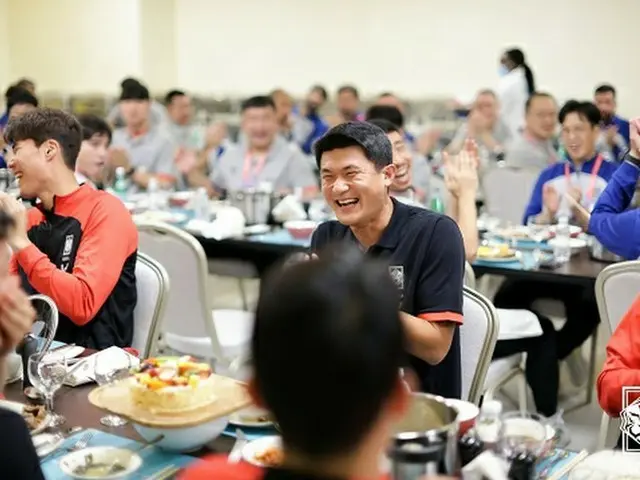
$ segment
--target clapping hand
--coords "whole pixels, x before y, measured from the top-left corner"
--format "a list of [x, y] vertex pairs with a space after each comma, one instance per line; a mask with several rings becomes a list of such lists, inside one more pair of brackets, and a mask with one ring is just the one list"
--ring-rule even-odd
[[612, 147], [616, 145], [616, 139], [618, 132], [618, 128], [614, 125], [610, 125], [612, 126], [607, 126], [604, 133], [607, 144]]
[[0, 358], [14, 350], [17, 345], [21, 342], [23, 338], [31, 329], [36, 314], [26, 293], [21, 289], [19, 278], [15, 276], [5, 276], [0, 279]]
[[0, 192], [0, 209], [7, 213], [13, 219], [13, 225], [9, 230], [7, 237], [7, 241], [10, 247], [16, 252], [23, 249], [31, 243], [28, 238], [27, 233], [27, 214], [26, 209], [23, 203], [15, 198], [3, 192]]
[[558, 193], [556, 189], [552, 186], [546, 183], [543, 187], [542, 197], [543, 205], [545, 209], [551, 216], [555, 217], [559, 209], [560, 203], [560, 198]]
[[454, 157], [450, 157], [446, 152], [444, 153], [445, 163], [445, 184], [450, 193], [455, 197], [458, 198], [464, 195], [469, 195], [475, 197], [478, 187], [478, 151], [477, 146], [473, 140], [468, 139], [460, 153]]
[[640, 160], [640, 117], [631, 120], [630, 125], [630, 152], [633, 157]]

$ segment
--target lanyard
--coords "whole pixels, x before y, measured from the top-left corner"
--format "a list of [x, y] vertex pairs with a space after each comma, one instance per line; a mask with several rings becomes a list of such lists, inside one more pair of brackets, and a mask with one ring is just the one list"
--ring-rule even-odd
[[244, 186], [254, 186], [257, 182], [258, 177], [262, 171], [264, 167], [266, 161], [267, 155], [255, 156], [249, 153], [245, 156], [244, 163], [242, 173], [242, 178]]
[[[598, 173], [604, 160], [603, 156], [599, 153], [595, 160], [595, 163], [590, 175], [590, 179], [589, 186], [586, 192], [584, 192], [586, 201], [592, 200]], [[564, 166], [564, 173], [567, 184], [568, 190], [571, 186], [571, 176], [569, 163], [567, 162]]]

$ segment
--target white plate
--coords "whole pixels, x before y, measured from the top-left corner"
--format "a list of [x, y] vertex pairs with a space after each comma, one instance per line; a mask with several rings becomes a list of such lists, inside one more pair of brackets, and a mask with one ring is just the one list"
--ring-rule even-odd
[[[140, 456], [130, 450], [120, 448], [119, 447], [90, 447], [67, 454], [60, 460], [59, 465], [63, 473], [73, 478], [87, 480], [93, 480], [97, 479], [108, 480], [121, 478], [129, 475], [139, 469], [142, 464], [142, 460]], [[101, 464], [110, 465], [117, 460], [126, 468], [118, 473], [100, 476], [75, 474], [74, 471], [80, 466], [85, 465], [85, 456], [92, 455], [94, 464]]]
[[[587, 244], [586, 240], [582, 238], [570, 238], [569, 241], [569, 245], [571, 249], [579, 249], [584, 248], [588, 245]], [[557, 242], [557, 238], [553, 238], [548, 241], [548, 245], [552, 247], [554, 247], [555, 246]]]
[[231, 415], [230, 418], [229, 423], [237, 426], [241, 426], [253, 428], [265, 428], [273, 425], [273, 421], [258, 421], [258, 417], [266, 416], [270, 415], [267, 411], [258, 407], [249, 407]]
[[134, 220], [146, 220], [163, 222], [170, 223], [180, 223], [184, 222], [188, 219], [187, 214], [164, 211], [148, 211], [140, 214], [134, 215]]
[[54, 451], [64, 442], [65, 438], [57, 434], [44, 433], [33, 436], [32, 439], [33, 443], [39, 458], [43, 458], [50, 454]]
[[269, 467], [255, 458], [255, 457], [272, 448], [282, 448], [282, 444], [281, 437], [277, 436], [268, 436], [252, 441], [245, 445], [242, 451], [243, 460], [255, 466], [262, 467]]
[[[0, 399], [0, 408], [4, 408], [6, 409], [22, 415], [25, 404], [8, 400]], [[51, 420], [51, 416], [47, 414], [45, 418], [39, 425], [35, 430], [31, 430], [31, 435], [36, 435], [40, 433], [46, 429]]]
[[80, 346], [64, 346], [66, 347], [61, 347], [47, 354], [45, 357], [48, 361], [56, 362], [65, 359], [69, 360], [74, 358], [82, 354], [85, 350], [85, 348]]
[[245, 227], [243, 231], [244, 235], [258, 235], [268, 233], [271, 229], [272, 228], [268, 225], [264, 224], [256, 224], [258, 225], [254, 225], [246, 227]]

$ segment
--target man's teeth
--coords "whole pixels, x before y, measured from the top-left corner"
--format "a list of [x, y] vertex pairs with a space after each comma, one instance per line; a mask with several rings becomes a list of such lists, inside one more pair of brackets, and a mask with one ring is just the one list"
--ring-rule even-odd
[[356, 204], [358, 201], [358, 199], [350, 199], [348, 200], [336, 201], [337, 204], [342, 207], [342, 206], [346, 206]]

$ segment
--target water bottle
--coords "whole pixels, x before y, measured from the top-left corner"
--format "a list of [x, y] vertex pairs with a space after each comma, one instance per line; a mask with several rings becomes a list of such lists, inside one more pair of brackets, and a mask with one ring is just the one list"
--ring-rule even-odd
[[571, 256], [571, 249], [570, 240], [571, 242], [569, 219], [567, 216], [561, 216], [558, 220], [558, 224], [556, 225], [554, 242], [553, 253], [556, 261], [560, 263], [565, 263], [569, 261]]
[[200, 187], [196, 192], [195, 196], [193, 200], [194, 208], [194, 213], [195, 219], [204, 221], [209, 222], [211, 217], [209, 199], [207, 191], [205, 187]]
[[502, 410], [502, 405], [500, 401], [494, 400], [489, 400], [483, 403], [480, 413], [475, 424], [475, 430], [477, 437], [481, 440], [485, 450], [490, 450], [499, 455], [502, 455], [501, 448], [501, 442], [503, 435], [503, 423], [501, 418]]
[[148, 199], [149, 205], [149, 209], [152, 210], [158, 209], [160, 207], [159, 190], [159, 183], [157, 177], [151, 177], [148, 182], [147, 187]]
[[431, 197], [430, 204], [430, 209], [435, 212], [440, 213], [444, 213], [444, 203], [441, 195], [439, 189], [436, 188], [434, 192]]
[[115, 173], [114, 191], [118, 195], [126, 195], [129, 186], [128, 181], [124, 167], [117, 167]]

